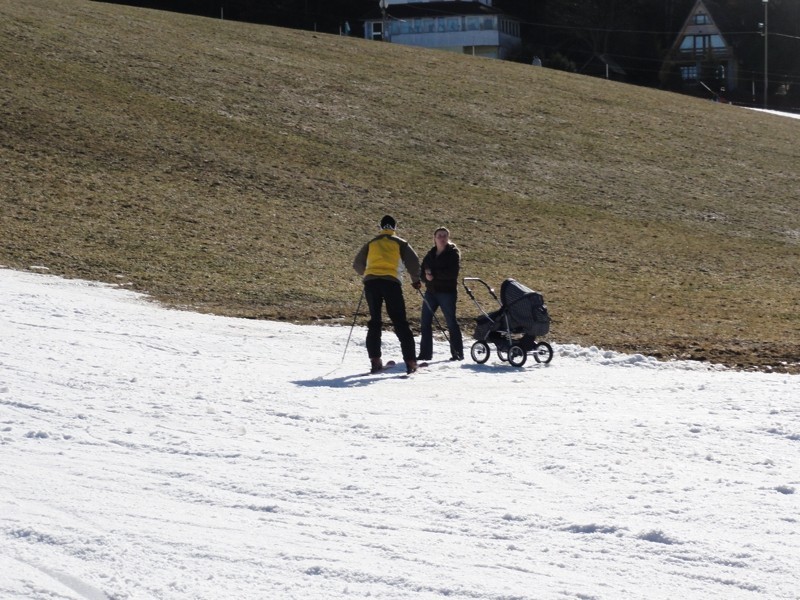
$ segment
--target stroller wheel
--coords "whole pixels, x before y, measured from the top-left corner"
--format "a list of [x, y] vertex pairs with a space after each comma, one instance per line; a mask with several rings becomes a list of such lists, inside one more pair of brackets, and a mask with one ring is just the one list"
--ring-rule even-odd
[[524, 349], [517, 345], [514, 345], [509, 349], [508, 354], [508, 361], [512, 366], [517, 367], [522, 367], [525, 363], [527, 359], [527, 354]]
[[508, 361], [508, 352], [507, 348], [503, 348], [499, 346], [496, 347], [499, 360], [506, 362]]
[[472, 358], [476, 363], [481, 364], [485, 363], [489, 359], [490, 353], [489, 346], [485, 342], [481, 341], [477, 341], [472, 345], [470, 353]]
[[549, 364], [553, 357], [553, 350], [550, 344], [546, 342], [540, 342], [535, 345], [533, 352], [533, 355], [536, 362], [544, 364]]

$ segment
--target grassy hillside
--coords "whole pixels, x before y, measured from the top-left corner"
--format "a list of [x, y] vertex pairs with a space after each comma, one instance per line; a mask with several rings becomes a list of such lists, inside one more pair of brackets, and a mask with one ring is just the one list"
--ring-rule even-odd
[[[176, 306], [228, 315], [301, 321], [350, 322], [361, 287], [351, 267], [352, 257], [386, 211], [398, 217], [401, 232], [421, 253], [430, 247], [435, 226], [448, 225], [464, 256], [463, 275], [477, 276], [496, 286], [509, 276], [543, 292], [555, 319], [550, 339], [660, 355], [711, 359], [733, 365], [797, 369], [800, 355], [800, 121], [631, 86], [528, 66], [360, 40], [76, 0], [0, 1], [0, 264], [20, 269], [43, 265], [58, 274], [126, 284]], [[477, 310], [464, 294], [458, 301], [466, 330]], [[416, 318], [420, 299], [407, 287], [410, 314]]]

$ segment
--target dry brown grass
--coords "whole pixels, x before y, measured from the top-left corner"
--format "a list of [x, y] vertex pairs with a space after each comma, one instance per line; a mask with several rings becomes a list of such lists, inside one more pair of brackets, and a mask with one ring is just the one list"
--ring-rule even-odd
[[[551, 339], [652, 354], [712, 360], [732, 365], [797, 371], [800, 354], [800, 150], [800, 121], [545, 69], [359, 40], [75, 0], [0, 1], [0, 200], [2, 204], [0, 263], [20, 270], [39, 264], [66, 276], [127, 283], [173, 305], [232, 316], [349, 323], [361, 286], [349, 263], [385, 211], [398, 217], [402, 232], [421, 253], [429, 247], [434, 226], [447, 224], [464, 252], [464, 275], [479, 276], [495, 286], [509, 276], [543, 291], [555, 319]], [[476, 308], [464, 297], [459, 301], [466, 330]], [[420, 303], [408, 295], [413, 317]]]

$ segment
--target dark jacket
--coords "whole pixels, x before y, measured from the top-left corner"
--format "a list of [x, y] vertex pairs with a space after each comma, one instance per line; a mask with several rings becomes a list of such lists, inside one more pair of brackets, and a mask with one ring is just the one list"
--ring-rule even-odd
[[[457, 292], [458, 280], [460, 265], [460, 250], [453, 244], [449, 242], [444, 251], [437, 256], [437, 249], [435, 245], [425, 256], [422, 262], [420, 274], [420, 280], [424, 282], [428, 290], [435, 293], [449, 292], [450, 293]], [[434, 279], [430, 281], [424, 276], [427, 269], [431, 270]]]

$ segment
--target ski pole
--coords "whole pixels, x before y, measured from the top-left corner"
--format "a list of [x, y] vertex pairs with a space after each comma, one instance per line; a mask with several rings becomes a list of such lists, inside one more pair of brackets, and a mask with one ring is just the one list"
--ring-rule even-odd
[[364, 298], [365, 293], [363, 287], [361, 292], [356, 310], [354, 314], [353, 320], [342, 357], [342, 364], [344, 361], [345, 357], [349, 344], [356, 321], [359, 313], [360, 307]]
[[417, 290], [421, 297], [423, 302], [428, 309], [431, 313], [439, 329], [444, 336], [447, 342], [449, 343], [449, 339], [438, 318], [423, 294], [422, 294], [421, 290]]
[[350, 329], [340, 365], [334, 368], [330, 371], [322, 375], [320, 375], [314, 378], [314, 381], [319, 381], [330, 375], [336, 371], [344, 362], [346, 354], [352, 334], [362, 302], [364, 298], [365, 294], [363, 287], [359, 299], [358, 304], [353, 318], [353, 322]]

